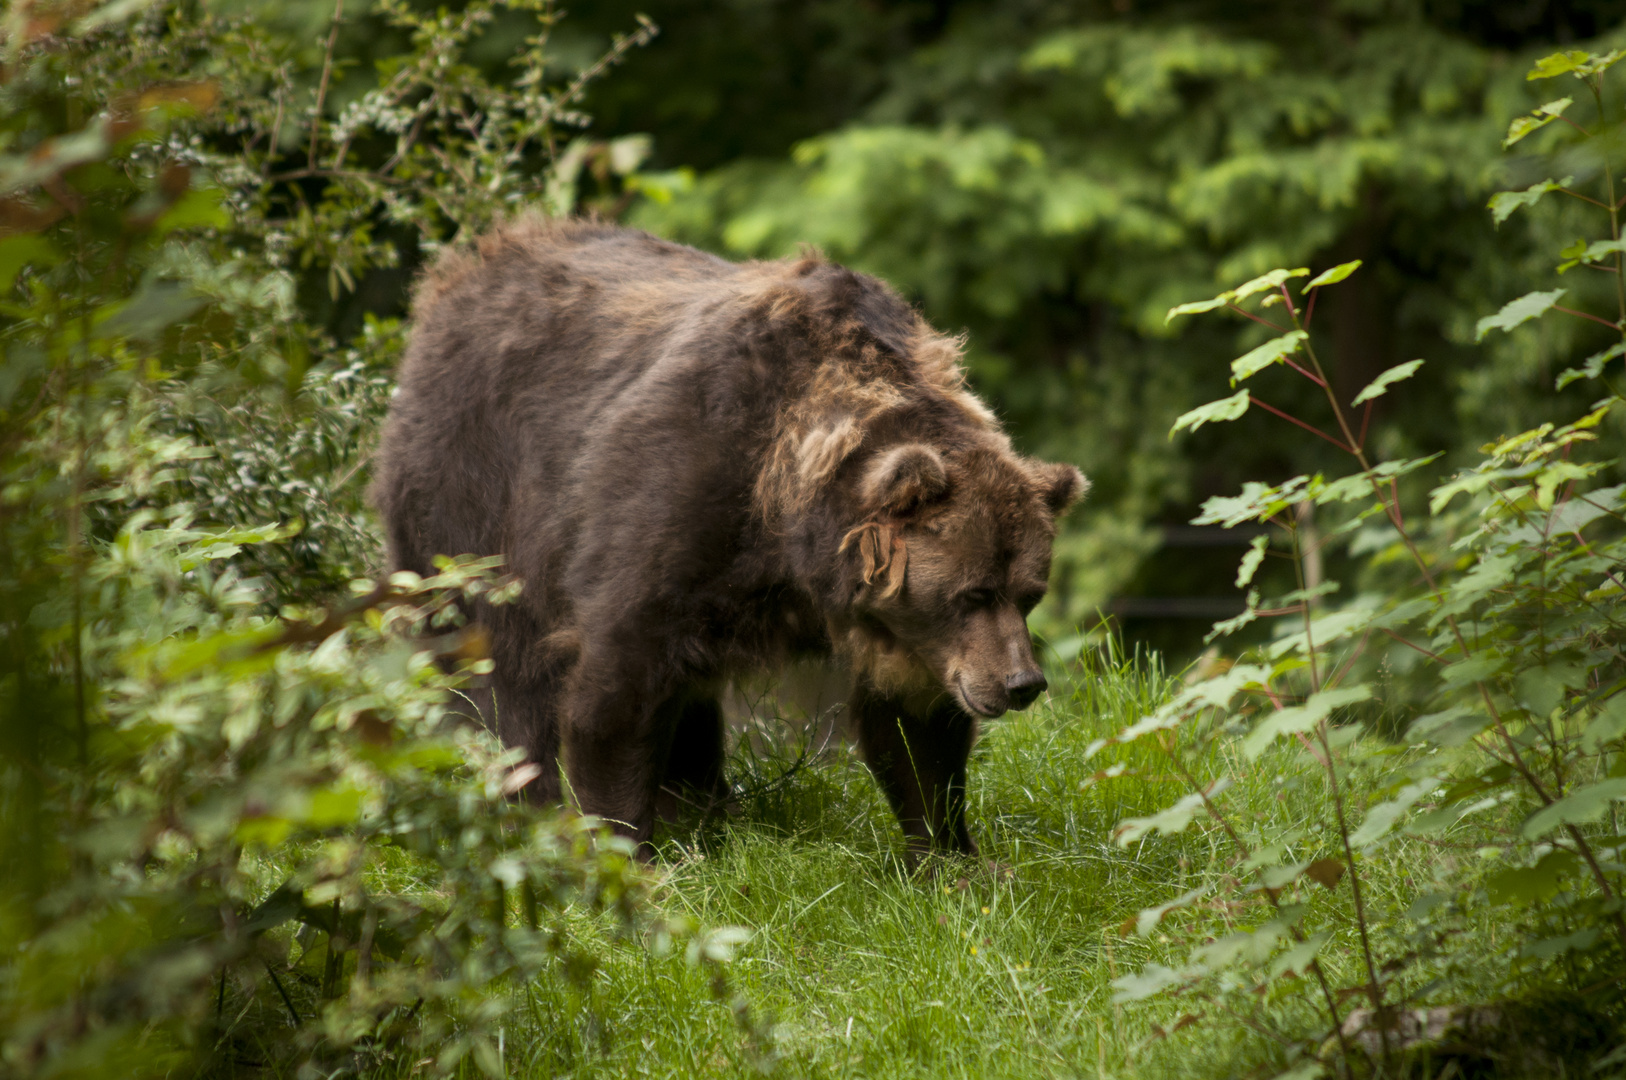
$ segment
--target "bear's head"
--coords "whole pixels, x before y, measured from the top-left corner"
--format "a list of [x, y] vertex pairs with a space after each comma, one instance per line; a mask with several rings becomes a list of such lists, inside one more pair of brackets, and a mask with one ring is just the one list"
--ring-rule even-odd
[[1034, 654], [1025, 618], [1046, 593], [1056, 518], [1085, 492], [1088, 483], [1076, 467], [1019, 458], [1000, 440], [989, 440], [945, 451], [923, 442], [903, 441], [875, 450], [860, 466], [856, 505], [861, 522], [847, 531], [841, 543], [848, 602], [841, 650], [879, 689], [905, 696], [949, 694], [965, 712], [987, 718], [1030, 705], [1047, 686]]

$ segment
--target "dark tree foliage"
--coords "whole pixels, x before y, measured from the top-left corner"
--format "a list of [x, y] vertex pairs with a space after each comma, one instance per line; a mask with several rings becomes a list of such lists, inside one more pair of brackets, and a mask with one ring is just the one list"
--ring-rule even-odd
[[[1205, 435], [1174, 448], [1161, 435], [1170, 419], [1223, 385], [1211, 360], [1257, 343], [1249, 328], [1166, 330], [1161, 313], [1177, 299], [1280, 263], [1324, 267], [1360, 257], [1369, 271], [1318, 313], [1332, 341], [1332, 375], [1345, 399], [1383, 368], [1421, 356], [1431, 361], [1414, 394], [1375, 411], [1376, 438], [1399, 451], [1466, 450], [1543, 415], [1541, 387], [1595, 336], [1582, 327], [1485, 351], [1467, 349], [1472, 323], [1539, 261], [1539, 244], [1574, 227], [1558, 209], [1487, 232], [1485, 201], [1498, 188], [1529, 183], [1519, 157], [1504, 163], [1494, 146], [1508, 119], [1531, 104], [1524, 60], [1553, 46], [1619, 36], [1622, 14], [1610, 3], [1426, 3], [1421, 0], [1303, 4], [977, 2], [756, 4], [742, 1], [645, 6], [666, 32], [594, 98], [603, 133], [651, 132], [659, 164], [698, 170], [694, 191], [671, 202], [634, 208], [635, 222], [731, 255], [783, 254], [808, 241], [904, 287], [940, 326], [969, 330], [975, 376], [1033, 450], [1077, 460], [1098, 484], [1066, 545], [1047, 625], [1055, 632], [1077, 624], [1113, 595], [1207, 594], [1230, 554], [1162, 548], [1162, 526], [1186, 522], [1198, 503], [1252, 475], [1283, 475], [1301, 455], [1270, 430], [1247, 428], [1245, 442]], [[626, 17], [627, 4], [606, 3], [576, 15], [560, 28], [586, 47]], [[1269, 387], [1283, 408], [1315, 407], [1300, 386]]]

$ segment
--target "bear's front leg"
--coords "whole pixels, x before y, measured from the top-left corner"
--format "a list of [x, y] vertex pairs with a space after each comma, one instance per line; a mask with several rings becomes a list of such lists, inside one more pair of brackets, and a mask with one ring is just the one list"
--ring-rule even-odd
[[655, 801], [666, 745], [655, 718], [656, 705], [665, 698], [664, 688], [651, 687], [648, 672], [636, 672], [612, 661], [598, 661], [586, 651], [572, 679], [563, 716], [562, 747], [569, 793], [582, 813], [602, 818], [618, 833], [636, 841], [640, 858], [651, 859]]
[[861, 685], [855, 688], [849, 706], [855, 719], [860, 748], [866, 762], [886, 794], [905, 832], [908, 861], [912, 867], [927, 853], [974, 855], [978, 851], [965, 822], [966, 764], [978, 730], [975, 719], [944, 699], [925, 717], [911, 716], [901, 703]]

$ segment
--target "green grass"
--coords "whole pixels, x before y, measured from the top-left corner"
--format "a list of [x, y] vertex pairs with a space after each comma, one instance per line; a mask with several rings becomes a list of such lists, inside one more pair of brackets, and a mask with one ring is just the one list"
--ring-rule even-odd
[[[737, 815], [665, 834], [660, 897], [668, 913], [689, 915], [705, 926], [735, 925], [753, 932], [732, 963], [730, 978], [757, 1018], [772, 1022], [772, 1056], [784, 1075], [822, 1077], [1219, 1076], [1280, 1060], [1269, 1039], [1224, 1016], [1162, 1039], [1154, 1025], [1170, 1027], [1192, 1007], [1178, 999], [1115, 1006], [1110, 981], [1152, 959], [1173, 962], [1169, 936], [1120, 934], [1125, 919], [1192, 886], [1224, 841], [1215, 829], [1194, 829], [1179, 837], [1155, 837], [1126, 850], [1111, 843], [1112, 827], [1124, 816], [1156, 812], [1186, 793], [1182, 784], [1139, 747], [1086, 758], [1089, 743], [1140, 718], [1168, 693], [1169, 677], [1145, 663], [1108, 667], [1032, 710], [989, 725], [973, 759], [970, 813], [984, 853], [981, 863], [941, 863], [933, 876], [908, 876], [900, 862], [901, 835], [875, 784], [849, 747], [837, 744], [810, 766], [793, 736], [762, 752], [748, 744], [734, 754], [733, 775], [747, 790]], [[533, 1027], [505, 1034], [505, 1065], [513, 1076], [635, 1076], [754, 1075], [761, 1064], [702, 974], [677, 956], [661, 959], [630, 945], [609, 950], [589, 1008], [554, 985], [530, 989]], [[1303, 813], [1271, 784], [1239, 785], [1230, 805], [1252, 814]], [[1273, 1009], [1284, 1029], [1314, 1030], [1309, 1011], [1291, 1002]], [[1117, 759], [1140, 771], [1137, 776], [1090, 784], [1090, 774]], [[1192, 916], [1223, 923], [1225, 912]]]
[[[1262, 992], [1233, 993], [1218, 1003], [1195, 993], [1117, 1005], [1111, 981], [1152, 961], [1178, 966], [1194, 945], [1260, 924], [1271, 916], [1260, 895], [1217, 888], [1215, 901], [1177, 912], [1144, 938], [1132, 929], [1137, 912], [1239, 870], [1226, 832], [1202, 818], [1178, 836], [1153, 835], [1125, 849], [1110, 839], [1119, 820], [1164, 809], [1189, 791], [1149, 740], [1087, 756], [1090, 743], [1142, 718], [1180, 684], [1153, 661], [1099, 659], [1036, 709], [989, 724], [973, 760], [970, 815], [983, 849], [981, 861], [939, 863], [929, 875], [905, 872], [899, 827], [852, 748], [837, 742], [813, 758], [793, 727], [769, 725], [735, 749], [730, 774], [742, 791], [736, 813], [665, 830], [655, 898], [666, 916], [750, 932], [728, 967], [729, 985], [721, 995], [704, 968], [636, 941], [603, 941], [601, 966], [586, 995], [553, 978], [522, 988], [525, 1020], [502, 1031], [502, 1069], [514, 1077], [687, 1077], [691, 1076], [914, 1077], [1269, 1078], [1284, 1069], [1286, 1041], [1326, 1035], [1319, 994], [1309, 979], [1277, 978]], [[1302, 825], [1288, 861], [1338, 854], [1325, 777], [1311, 757], [1283, 745], [1250, 764], [1236, 753], [1234, 739], [1218, 739], [1194, 759], [1204, 780], [1224, 774], [1237, 781], [1220, 801], [1239, 832]], [[1468, 825], [1441, 842], [1400, 836], [1360, 868], [1379, 960], [1403, 952], [1414, 925], [1401, 915], [1443, 867], [1488, 858], [1503, 822]], [[1492, 1002], [1513, 990], [1506, 957], [1532, 936], [1507, 910], [1481, 906], [1451, 916], [1448, 953], [1407, 969], [1400, 985], [1414, 990], [1446, 975], [1426, 1002]], [[1347, 879], [1329, 890], [1302, 878], [1282, 899], [1307, 904], [1306, 926], [1334, 931], [1319, 957], [1335, 990], [1361, 985], [1360, 949]], [[1386, 773], [1413, 752], [1368, 738], [1344, 792], [1357, 822]], [[763, 1040], [746, 1036], [728, 1004], [743, 1000]], [[1095, 783], [1091, 777], [1117, 762], [1126, 775]], [[1553, 1007], [1574, 1013], [1573, 996]]]

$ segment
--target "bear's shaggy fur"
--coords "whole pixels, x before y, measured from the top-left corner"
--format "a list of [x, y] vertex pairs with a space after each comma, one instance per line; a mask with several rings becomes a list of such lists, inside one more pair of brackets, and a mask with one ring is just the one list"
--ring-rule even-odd
[[976, 850], [963, 820], [964, 772], [979, 718], [1029, 704], [1043, 688], [1024, 617], [1045, 592], [1055, 517], [1086, 489], [1078, 469], [1018, 457], [990, 412], [964, 387], [957, 342], [937, 333], [882, 283], [815, 257], [736, 264], [635, 231], [594, 223], [523, 219], [492, 232], [472, 252], [443, 255], [416, 292], [414, 328], [380, 451], [373, 498], [386, 524], [392, 568], [429, 574], [436, 553], [502, 554], [525, 585], [518, 603], [476, 611], [490, 633], [497, 732], [541, 768], [528, 795], [548, 801], [560, 798], [559, 755], [575, 802], [646, 845], [663, 784], [721, 794], [724, 732], [717, 694], [728, 675], [806, 653], [834, 653], [855, 675], [849, 707], [863, 753], [900, 817], [911, 852]]

